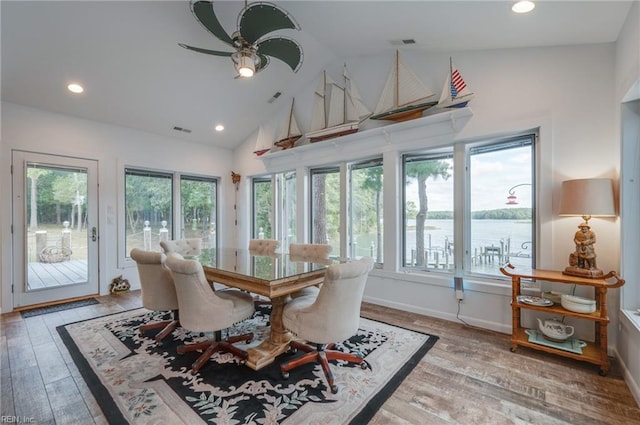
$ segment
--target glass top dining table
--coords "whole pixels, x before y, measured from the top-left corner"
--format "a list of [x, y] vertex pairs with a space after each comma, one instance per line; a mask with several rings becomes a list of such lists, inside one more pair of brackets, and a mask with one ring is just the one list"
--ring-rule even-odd
[[247, 350], [248, 354], [246, 365], [256, 370], [271, 364], [277, 356], [287, 350], [292, 336], [283, 326], [282, 315], [286, 302], [290, 299], [289, 295], [304, 288], [321, 284], [327, 267], [332, 264], [337, 264], [338, 260], [310, 261], [305, 258], [292, 257], [287, 253], [275, 253], [271, 255], [258, 255], [245, 249], [226, 249], [222, 248], [212, 257], [217, 259], [215, 264], [203, 258], [201, 260], [206, 278], [209, 282], [221, 284], [246, 291], [266, 297], [271, 300], [272, 308], [270, 316], [270, 330], [269, 337], [259, 345]]

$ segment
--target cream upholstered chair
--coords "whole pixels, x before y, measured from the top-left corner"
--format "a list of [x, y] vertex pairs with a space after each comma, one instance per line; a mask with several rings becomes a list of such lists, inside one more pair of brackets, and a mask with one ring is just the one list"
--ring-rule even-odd
[[278, 240], [268, 239], [251, 239], [249, 242], [249, 250], [252, 255], [262, 255], [264, 256], [273, 255], [280, 245], [280, 243]]
[[[193, 332], [217, 332], [230, 327], [235, 324], [252, 317], [254, 310], [253, 298], [248, 294], [238, 290], [224, 290], [214, 291], [206, 280], [202, 265], [198, 261], [167, 257], [166, 264], [171, 271], [175, 284], [178, 301], [181, 312], [180, 322], [182, 327]], [[243, 361], [247, 359], [247, 353], [232, 344], [241, 341], [250, 342], [254, 336], [251, 332], [250, 333], [229, 337], [220, 342], [214, 338], [204, 342], [179, 346], [176, 351], [181, 355], [188, 351], [203, 350], [202, 354], [192, 365], [192, 374], [196, 374], [215, 352], [222, 351], [232, 353]]]
[[170, 272], [165, 266], [166, 255], [159, 252], [145, 251], [134, 247], [130, 253], [130, 257], [136, 262], [141, 285], [142, 301], [143, 307], [155, 311], [171, 311], [173, 316], [171, 320], [152, 323], [140, 326], [140, 331], [144, 332], [155, 329], [163, 328], [155, 337], [156, 343], [161, 344], [162, 339], [169, 335], [179, 324], [179, 306], [173, 279]]
[[316, 261], [325, 262], [322, 260], [328, 260], [333, 246], [326, 244], [295, 244], [293, 243], [289, 245], [289, 253], [291, 261]]
[[[295, 244], [293, 243], [289, 245], [289, 257], [290, 261], [313, 262], [323, 264], [330, 264], [329, 256], [332, 250], [332, 246], [327, 244]], [[302, 289], [291, 294], [291, 298], [298, 298], [304, 296], [313, 295], [317, 296], [320, 287], [311, 286]]]
[[329, 266], [325, 274], [325, 280], [317, 296], [307, 296], [294, 299], [285, 305], [283, 313], [283, 326], [302, 340], [308, 341], [311, 345], [295, 341], [291, 342], [291, 349], [304, 351], [303, 355], [281, 364], [281, 372], [286, 379], [289, 371], [307, 363], [317, 362], [321, 365], [331, 391], [335, 394], [338, 389], [327, 361], [337, 359], [360, 364], [364, 368], [366, 364], [360, 353], [347, 353], [331, 349], [336, 343], [344, 341], [357, 333], [359, 325], [361, 303], [368, 274], [373, 267], [373, 259], [366, 258], [353, 262]]
[[161, 241], [160, 244], [161, 248], [164, 250], [165, 254], [176, 253], [180, 254], [184, 257], [198, 257], [201, 253], [202, 240], [199, 238], [191, 238], [189, 239], [173, 240], [165, 241]]

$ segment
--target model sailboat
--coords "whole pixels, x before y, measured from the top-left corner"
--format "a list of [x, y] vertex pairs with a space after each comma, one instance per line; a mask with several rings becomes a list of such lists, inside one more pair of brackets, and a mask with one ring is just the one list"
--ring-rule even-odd
[[260, 126], [258, 132], [256, 143], [256, 147], [253, 153], [259, 157], [270, 151], [272, 146], [270, 141], [265, 137], [264, 132], [262, 126]]
[[424, 111], [436, 105], [437, 101], [428, 101], [426, 100], [434, 95], [418, 78], [399, 57], [399, 52], [396, 52], [396, 58], [395, 65], [392, 69], [388, 77], [382, 93], [373, 115], [369, 118], [397, 121], [405, 121], [421, 117]]
[[314, 105], [310, 131], [305, 135], [311, 143], [345, 135], [357, 132], [361, 122], [368, 117], [371, 113], [363, 103], [357, 89], [350, 78], [345, 65], [343, 73], [345, 84], [342, 88], [327, 75], [325, 71], [314, 93]]
[[279, 137], [275, 141], [274, 145], [283, 149], [292, 148], [297, 140], [302, 136], [302, 132], [299, 129], [294, 113], [294, 100], [293, 98], [290, 111], [287, 118], [287, 122], [285, 124], [281, 129]]
[[469, 101], [474, 97], [474, 94], [466, 84], [458, 70], [453, 65], [450, 57], [450, 71], [444, 85], [439, 102], [436, 106], [439, 108], [460, 108], [466, 106]]

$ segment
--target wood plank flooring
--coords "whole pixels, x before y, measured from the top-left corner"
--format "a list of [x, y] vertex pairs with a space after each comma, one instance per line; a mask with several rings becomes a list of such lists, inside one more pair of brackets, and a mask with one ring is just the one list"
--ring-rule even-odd
[[[362, 310], [363, 316], [438, 336], [439, 340], [371, 420], [371, 425], [440, 424], [540, 424], [549, 425], [572, 424], [640, 424], [640, 409], [622, 378], [615, 359], [608, 377], [600, 377], [596, 366], [522, 348], [511, 354], [508, 335], [473, 328], [455, 323], [365, 303]], [[55, 328], [62, 324], [135, 308], [141, 306], [140, 293], [136, 291], [128, 294], [99, 297], [99, 304], [22, 319], [19, 313], [3, 314], [0, 319], [0, 347], [1, 383], [0, 415], [31, 419], [34, 424], [107, 424], [106, 419], [71, 359]]]
[[28, 265], [28, 278], [29, 290], [42, 289], [42, 288], [55, 287], [84, 282], [87, 280], [87, 260], [70, 260], [56, 263], [50, 263], [30, 262]]

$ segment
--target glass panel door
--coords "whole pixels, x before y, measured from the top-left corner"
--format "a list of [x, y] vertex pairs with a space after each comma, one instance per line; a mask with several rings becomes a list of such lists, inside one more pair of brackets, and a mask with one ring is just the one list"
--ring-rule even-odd
[[97, 272], [97, 243], [98, 239], [97, 216], [97, 165], [95, 161], [29, 153], [15, 151], [13, 155], [14, 207], [14, 250], [16, 254], [14, 262], [14, 307], [53, 302], [63, 299], [79, 297], [99, 293]]

